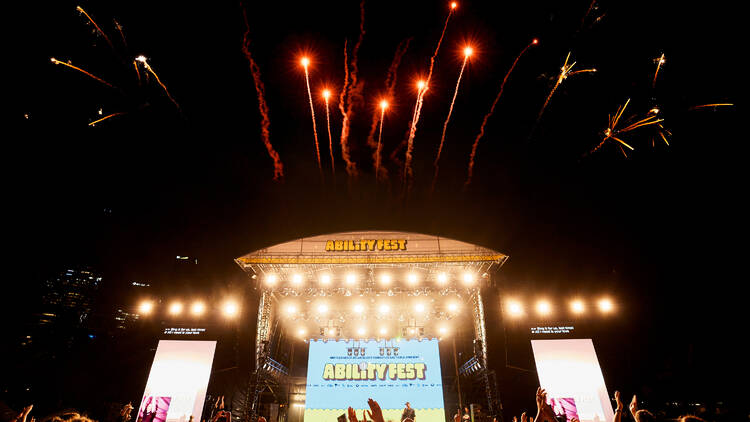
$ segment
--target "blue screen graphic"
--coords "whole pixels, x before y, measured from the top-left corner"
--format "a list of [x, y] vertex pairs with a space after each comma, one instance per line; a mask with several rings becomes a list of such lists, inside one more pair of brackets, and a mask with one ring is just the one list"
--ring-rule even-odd
[[351, 406], [356, 409], [366, 409], [368, 397], [377, 401], [388, 419], [400, 420], [400, 416], [407, 400], [421, 420], [444, 420], [444, 404], [439, 352], [437, 339], [426, 340], [352, 341], [310, 341], [306, 392], [305, 421], [330, 420]]

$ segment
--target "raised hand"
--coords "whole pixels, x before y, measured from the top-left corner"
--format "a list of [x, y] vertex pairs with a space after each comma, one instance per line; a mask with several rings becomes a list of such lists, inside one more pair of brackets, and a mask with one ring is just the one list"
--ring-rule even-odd
[[518, 420], [516, 416], [513, 416], [513, 422], [518, 422]]
[[637, 421], [637, 418], [635, 416], [638, 410], [638, 407], [636, 395], [634, 395], [630, 403], [629, 408], [630, 411], [636, 421]]
[[[528, 417], [525, 411], [521, 415], [521, 422], [528, 422]], [[515, 417], [514, 418], [515, 420]]]
[[536, 403], [538, 411], [541, 412], [544, 407], [546, 403], [546, 390], [545, 390], [540, 387], [538, 387], [536, 394]]
[[623, 407], [623, 403], [621, 400], [621, 396], [619, 391], [615, 391], [614, 393], [614, 397], [616, 404], [616, 408], [613, 422], [621, 422], [622, 413]]
[[368, 400], [368, 404], [371, 410], [367, 412], [370, 419], [374, 422], [385, 422], [383, 416], [382, 411], [378, 403], [370, 398]]
[[353, 408], [352, 407], [348, 407], [348, 418], [349, 422], [359, 422], [357, 418], [357, 416]]

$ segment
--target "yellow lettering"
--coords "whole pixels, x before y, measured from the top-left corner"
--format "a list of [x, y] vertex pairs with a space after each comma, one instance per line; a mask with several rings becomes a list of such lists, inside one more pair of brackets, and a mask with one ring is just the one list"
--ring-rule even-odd
[[378, 239], [377, 242], [377, 246], [378, 250], [383, 250], [383, 243], [384, 243], [383, 239]]
[[335, 243], [335, 251], [342, 251], [343, 249], [343, 241], [339, 240], [336, 240]]
[[400, 380], [406, 379], [405, 369], [405, 365], [404, 363], [401, 363], [397, 364], [397, 375]]
[[361, 374], [359, 370], [359, 366], [357, 364], [353, 364], [352, 367], [352, 375], [351, 379], [356, 380], [362, 379], [361, 378]]
[[372, 251], [375, 250], [375, 246], [376, 240], [367, 240], [368, 250]]
[[350, 380], [352, 379], [352, 364], [346, 364], [346, 367], [345, 374], [346, 372], [345, 379]]
[[368, 363], [367, 370], [367, 379], [374, 380], [376, 376], [375, 373], [376, 369], [376, 365], [371, 363]]
[[386, 379], [385, 378], [386, 369], [387, 365], [385, 364], [376, 364], [377, 374], [378, 378], [382, 380]]
[[398, 240], [399, 248], [401, 250], [406, 250], [406, 246], [407, 240], [403, 239], [402, 240]]
[[329, 363], [324, 366], [323, 379], [325, 380], [329, 380], [334, 379], [334, 372], [333, 365]]
[[405, 371], [406, 379], [412, 380], [415, 379], [415, 375], [414, 364], [408, 362], [405, 366]]
[[391, 380], [395, 380], [397, 376], [397, 369], [396, 371], [397, 364], [393, 363], [389, 363], [388, 366], [388, 373], [389, 377]]
[[425, 379], [426, 364], [422, 363], [415, 363], [414, 366], [415, 369], [417, 374], [416, 375], [418, 379]]
[[390, 250], [391, 250], [391, 245], [390, 240], [384, 240], [384, 247], [383, 249], [387, 251]]
[[338, 380], [344, 380], [346, 377], [346, 365], [344, 364], [336, 364], [335, 367], [335, 379]]
[[334, 251], [334, 243], [332, 240], [328, 240], [327, 242], [326, 240], [325, 251]]

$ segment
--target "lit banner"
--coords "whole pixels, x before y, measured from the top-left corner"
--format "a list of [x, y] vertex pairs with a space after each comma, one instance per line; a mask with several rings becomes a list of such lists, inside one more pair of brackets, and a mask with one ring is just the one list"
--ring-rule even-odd
[[415, 411], [416, 420], [445, 422], [443, 395], [438, 340], [429, 340], [355, 341], [310, 341], [304, 418], [305, 422], [329, 422], [346, 413], [349, 406], [353, 407], [361, 417], [363, 409], [369, 409], [366, 401], [370, 398], [378, 402], [383, 411], [385, 420], [399, 421], [407, 400]]
[[158, 345], [144, 393], [138, 412], [137, 422], [189, 422], [191, 418], [195, 422], [201, 421], [203, 407], [217, 341], [203, 341], [161, 340]]
[[576, 416], [581, 422], [613, 422], [614, 415], [594, 347], [591, 339], [562, 339], [558, 340], [531, 340], [540, 386], [547, 390], [548, 401], [557, 415], [564, 415], [569, 420]]

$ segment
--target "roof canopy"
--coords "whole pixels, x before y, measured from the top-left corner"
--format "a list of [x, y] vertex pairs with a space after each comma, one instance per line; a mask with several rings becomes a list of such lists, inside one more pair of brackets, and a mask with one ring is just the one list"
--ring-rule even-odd
[[378, 265], [401, 264], [429, 264], [436, 263], [469, 265], [473, 263], [501, 264], [507, 259], [507, 255], [481, 246], [439, 236], [415, 233], [387, 231], [359, 231], [335, 233], [302, 238], [268, 247], [237, 258], [236, 262], [244, 269], [259, 269], [263, 271], [263, 266], [310, 265]]

